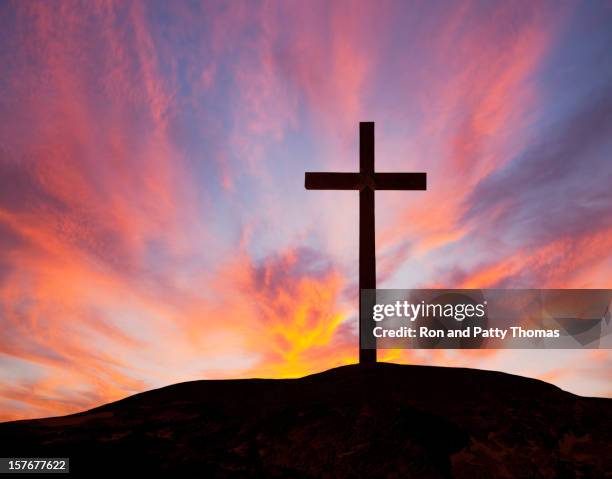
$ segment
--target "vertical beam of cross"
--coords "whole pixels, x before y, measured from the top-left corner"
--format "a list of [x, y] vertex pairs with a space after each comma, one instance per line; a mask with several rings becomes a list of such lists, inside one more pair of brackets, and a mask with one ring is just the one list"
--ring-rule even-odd
[[[362, 297], [361, 290], [366, 289], [376, 289], [375, 231], [375, 199], [373, 187], [362, 187], [359, 192], [359, 294], [359, 308], [360, 320], [359, 337], [360, 341], [359, 358], [359, 364], [375, 363], [377, 359], [377, 349], [364, 349], [361, 342], [364, 322], [371, 323], [371, 317], [362, 319]], [[374, 174], [375, 143], [373, 122], [360, 122], [360, 146], [359, 150], [360, 160], [360, 173], [363, 178], [372, 178]]]
[[[359, 190], [360, 207], [359, 226], [359, 331], [360, 338], [359, 351], [359, 364], [371, 364], [377, 362], [376, 348], [368, 349], [363, 347], [362, 334], [373, 334], [374, 323], [371, 310], [365, 314], [362, 307], [362, 296], [361, 291], [365, 289], [376, 289], [375, 230], [375, 207], [374, 194], [375, 190], [426, 190], [426, 173], [376, 173], [374, 165], [375, 152], [374, 131], [374, 122], [360, 122], [360, 138], [359, 142], [360, 168], [359, 173], [314, 172], [305, 172], [305, 189], [330, 190]], [[369, 337], [370, 343], [375, 344], [375, 340]]]

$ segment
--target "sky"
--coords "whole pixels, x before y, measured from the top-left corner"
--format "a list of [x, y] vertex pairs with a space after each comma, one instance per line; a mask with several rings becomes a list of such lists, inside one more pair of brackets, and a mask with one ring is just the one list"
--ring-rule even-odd
[[[69, 414], [162, 385], [203, 378], [296, 377], [357, 361], [358, 192], [305, 191], [304, 171], [355, 171], [358, 167], [358, 122], [376, 121], [376, 166], [379, 171], [426, 171], [428, 190], [376, 193], [377, 280], [380, 288], [612, 288], [612, 2], [333, 1], [232, 2], [24, 1], [0, 3], [0, 408], [0, 420]], [[378, 357], [391, 362], [491, 369], [542, 379], [576, 394], [612, 397], [612, 352], [608, 350], [521, 351], [385, 350]]]

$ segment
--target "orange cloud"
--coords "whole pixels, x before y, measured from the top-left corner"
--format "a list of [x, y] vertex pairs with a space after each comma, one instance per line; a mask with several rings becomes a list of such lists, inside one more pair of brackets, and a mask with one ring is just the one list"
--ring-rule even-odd
[[459, 282], [457, 287], [464, 288], [489, 288], [498, 286], [504, 282], [515, 278], [519, 279], [513, 283], [520, 284], [522, 275], [525, 286], [539, 285], [539, 287], [558, 288], [606, 288], [611, 286], [610, 278], [605, 278], [603, 282], [595, 279], [592, 273], [598, 266], [605, 266], [612, 243], [610, 235], [610, 229], [584, 235], [577, 234], [574, 238], [563, 237], [532, 251], [526, 248], [518, 251], [511, 256], [481, 267], [472, 272]]

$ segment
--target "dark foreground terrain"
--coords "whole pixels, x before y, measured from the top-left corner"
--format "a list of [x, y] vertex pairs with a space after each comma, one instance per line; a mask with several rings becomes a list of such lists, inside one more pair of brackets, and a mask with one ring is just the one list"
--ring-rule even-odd
[[500, 373], [466, 369], [380, 364], [369, 367], [347, 366], [295, 380], [229, 380], [188, 382], [150, 391], [82, 413], [62, 417], [0, 424], [1, 457], [70, 457], [72, 472], [89, 475], [121, 470], [160, 471], [176, 477], [286, 477], [297, 478], [324, 477], [506, 478], [533, 478], [612, 477], [612, 399], [580, 398], [543, 382]]

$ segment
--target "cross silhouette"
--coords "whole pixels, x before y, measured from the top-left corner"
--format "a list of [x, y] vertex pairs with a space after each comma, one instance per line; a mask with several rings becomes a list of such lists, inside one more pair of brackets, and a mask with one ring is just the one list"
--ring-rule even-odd
[[305, 188], [311, 190], [359, 190], [360, 205], [359, 226], [359, 331], [360, 340], [359, 359], [360, 364], [376, 363], [376, 349], [363, 349], [361, 339], [367, 331], [371, 335], [374, 325], [371, 308], [365, 318], [362, 309], [361, 289], [376, 289], [375, 227], [375, 211], [374, 190], [426, 190], [426, 173], [385, 173], [375, 172], [374, 163], [375, 154], [374, 129], [374, 122], [360, 122], [360, 141], [359, 145], [360, 169], [359, 173], [331, 172], [305, 172]]

